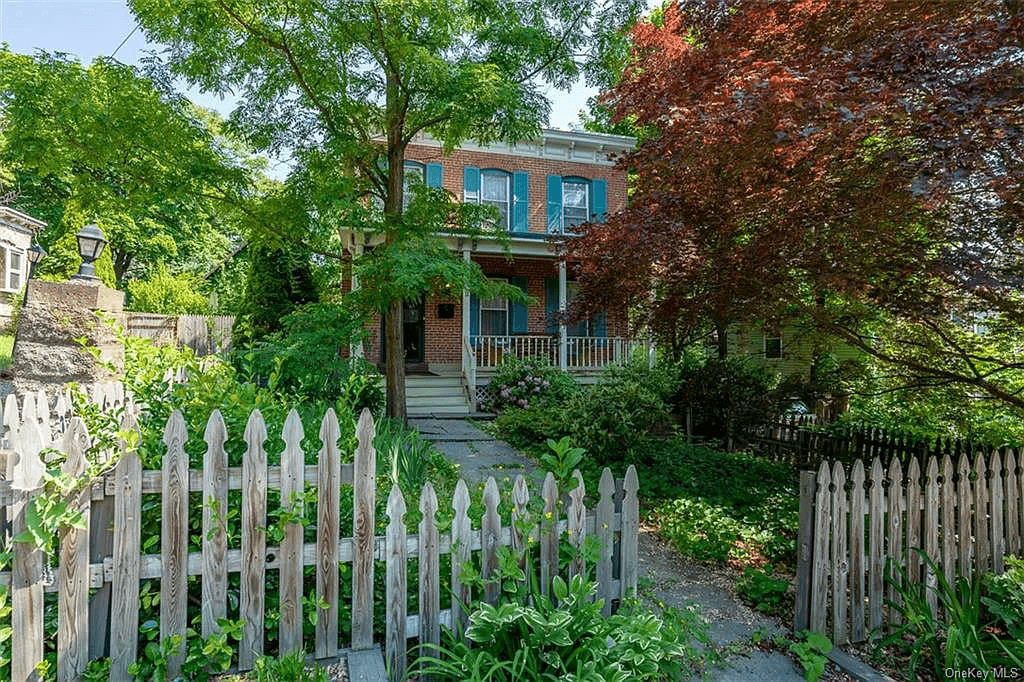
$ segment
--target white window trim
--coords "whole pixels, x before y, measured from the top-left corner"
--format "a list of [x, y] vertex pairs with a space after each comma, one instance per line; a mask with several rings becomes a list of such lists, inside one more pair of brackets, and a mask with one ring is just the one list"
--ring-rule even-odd
[[407, 210], [412, 199], [412, 193], [411, 189], [414, 183], [426, 183], [426, 166], [420, 162], [407, 160], [403, 164], [403, 212]]
[[[15, 247], [7, 245], [0, 245], [0, 248], [3, 252], [2, 256], [4, 269], [3, 280], [0, 284], [0, 291], [8, 293], [17, 293], [25, 283], [25, 273], [26, 253]], [[15, 254], [19, 255], [19, 268], [12, 268], [12, 261]], [[18, 275], [18, 286], [14, 287], [11, 283], [12, 275]]]
[[[562, 182], [562, 228], [563, 232], [568, 232], [579, 225], [570, 225], [566, 213], [567, 204], [565, 200], [566, 194], [566, 184], [572, 184], [581, 185], [585, 188], [584, 195], [584, 216], [580, 223], [590, 222], [591, 216], [590, 196], [591, 186], [591, 181], [580, 177], [563, 177]], [[577, 209], [580, 207], [572, 207]]]
[[500, 177], [504, 180], [506, 190], [505, 194], [506, 198], [504, 203], [506, 208], [505, 213], [505, 222], [504, 229], [511, 230], [513, 201], [512, 192], [512, 174], [501, 169], [494, 168], [480, 169], [480, 178], [479, 191], [474, 194], [466, 193], [467, 202], [482, 205], [490, 205], [497, 206], [496, 202], [488, 201], [483, 198], [484, 180], [485, 176]]

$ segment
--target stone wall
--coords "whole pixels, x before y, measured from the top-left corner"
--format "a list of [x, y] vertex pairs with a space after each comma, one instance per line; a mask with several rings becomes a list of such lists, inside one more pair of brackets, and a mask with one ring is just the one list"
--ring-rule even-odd
[[[20, 316], [9, 377], [17, 393], [56, 388], [70, 382], [88, 384], [113, 380], [123, 370], [124, 350], [114, 330], [114, 325], [124, 325], [123, 309], [124, 293], [106, 287], [68, 282], [55, 283], [32, 280], [29, 285], [28, 300]], [[108, 363], [115, 368], [112, 373]]]

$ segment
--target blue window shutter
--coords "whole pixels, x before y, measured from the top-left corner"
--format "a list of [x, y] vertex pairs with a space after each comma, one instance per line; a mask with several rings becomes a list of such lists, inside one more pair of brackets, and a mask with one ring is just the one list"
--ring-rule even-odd
[[523, 233], [528, 232], [528, 219], [529, 215], [528, 190], [529, 178], [526, 172], [518, 171], [513, 174], [513, 192], [512, 225], [512, 231]]
[[[526, 334], [528, 331], [528, 325], [527, 306], [519, 303], [512, 303], [511, 308], [511, 324], [510, 326], [512, 334]], [[524, 276], [509, 276], [509, 283], [526, 293], [528, 292], [528, 279]]]
[[441, 164], [431, 163], [426, 165], [426, 184], [428, 187], [439, 188], [443, 187], [443, 167]]
[[596, 179], [591, 182], [591, 204], [593, 217], [592, 221], [602, 223], [606, 221], [607, 205], [607, 181], [602, 179]]
[[479, 336], [480, 330], [480, 301], [478, 296], [474, 294], [471, 294], [470, 301], [470, 330], [471, 342], [475, 343], [475, 337]]
[[464, 202], [469, 203], [479, 203], [480, 187], [480, 169], [475, 167], [467, 166], [464, 169]]
[[553, 316], [558, 312], [559, 296], [558, 279], [554, 278], [546, 278], [545, 283], [545, 310], [546, 330], [548, 334], [555, 334], [558, 330], [558, 325]]
[[607, 337], [607, 316], [605, 312], [601, 311], [594, 316], [593, 323], [593, 336], [598, 337]]
[[547, 178], [547, 203], [548, 233], [562, 234], [563, 218], [562, 191], [562, 176], [550, 175]]

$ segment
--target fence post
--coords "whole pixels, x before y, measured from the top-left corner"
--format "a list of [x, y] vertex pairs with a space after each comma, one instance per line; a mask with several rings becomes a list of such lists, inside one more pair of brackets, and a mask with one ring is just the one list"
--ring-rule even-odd
[[816, 474], [812, 471], [800, 471], [799, 523], [797, 543], [798, 557], [796, 580], [796, 600], [794, 618], [794, 632], [805, 630], [809, 627], [811, 572], [813, 557], [814, 529], [814, 502], [816, 491]]

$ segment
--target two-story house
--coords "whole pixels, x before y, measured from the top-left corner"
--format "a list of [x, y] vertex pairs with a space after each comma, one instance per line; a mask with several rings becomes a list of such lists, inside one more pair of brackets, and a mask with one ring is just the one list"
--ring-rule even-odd
[[[558, 242], [578, 224], [599, 220], [623, 207], [627, 196], [626, 171], [616, 167], [611, 157], [633, 148], [634, 138], [585, 132], [544, 130], [539, 140], [527, 143], [480, 146], [469, 142], [445, 156], [438, 142], [419, 137], [406, 151], [405, 174], [430, 186], [443, 188], [462, 201], [494, 206], [510, 236], [506, 245], [492, 238], [470, 239], [456, 235], [446, 236], [450, 248], [478, 264], [486, 276], [503, 280], [525, 291], [536, 302], [528, 306], [512, 303], [502, 297], [483, 301], [465, 291], [406, 304], [403, 330], [408, 379], [408, 413], [467, 413], [480, 402], [494, 368], [509, 354], [520, 358], [541, 356], [585, 380], [608, 365], [626, 360], [639, 344], [629, 339], [624, 314], [612, 312], [566, 326], [556, 313], [566, 309], [575, 293], [574, 266], [559, 255]], [[383, 363], [381, 327], [375, 324], [370, 341], [360, 350], [369, 361]]]

